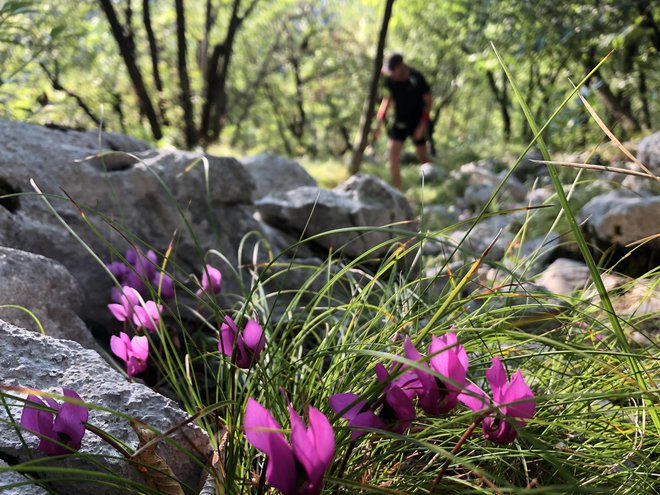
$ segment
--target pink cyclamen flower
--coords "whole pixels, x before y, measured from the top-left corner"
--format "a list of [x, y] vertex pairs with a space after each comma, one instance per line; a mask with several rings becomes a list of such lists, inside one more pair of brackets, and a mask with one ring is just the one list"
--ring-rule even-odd
[[350, 393], [335, 394], [328, 399], [333, 411], [349, 421], [348, 426], [354, 429], [350, 436], [354, 440], [367, 432], [361, 428], [367, 427], [372, 428], [385, 429], [397, 433], [404, 433], [416, 416], [414, 405], [412, 400], [414, 396], [407, 384], [413, 383], [415, 379], [411, 374], [407, 373], [392, 381], [388, 381], [390, 375], [381, 363], [377, 363], [375, 368], [378, 380], [384, 385], [383, 396], [378, 400], [375, 409], [371, 408], [366, 400], [361, 400], [358, 395]]
[[174, 297], [174, 286], [173, 279], [168, 275], [162, 272], [155, 276], [153, 283], [156, 288], [160, 288], [160, 294], [163, 299], [170, 299]]
[[162, 309], [162, 305], [158, 305], [153, 301], [143, 301], [140, 295], [136, 289], [128, 286], [123, 286], [120, 298], [121, 304], [108, 304], [108, 307], [117, 320], [124, 322], [130, 319], [137, 328], [145, 327], [150, 332], [155, 331], [158, 326]]
[[[428, 413], [434, 415], [444, 414], [452, 410], [458, 403], [458, 394], [465, 388], [468, 363], [468, 356], [463, 346], [458, 344], [456, 333], [450, 332], [440, 337], [432, 337], [432, 342], [429, 347], [430, 367], [437, 373], [449, 379], [442, 380], [423, 370], [429, 369], [429, 365], [425, 363], [420, 363], [419, 368], [413, 368], [412, 372], [416, 375], [418, 382], [418, 403], [421, 408]], [[404, 346], [405, 358], [415, 361], [422, 361], [422, 356], [407, 336]]]
[[[147, 251], [146, 255], [139, 251], [131, 248], [126, 251], [125, 256], [128, 265], [120, 262], [113, 262], [106, 265], [107, 269], [116, 277], [120, 285], [133, 287], [139, 294], [146, 295], [148, 292], [148, 285], [152, 286], [155, 290], [160, 287], [160, 293], [163, 299], [171, 299], [174, 295], [174, 291], [173, 282], [170, 276], [159, 270], [157, 255], [151, 250]], [[119, 302], [120, 293], [116, 288], [112, 288], [112, 297], [114, 301]]]
[[306, 427], [302, 419], [289, 403], [289, 410], [291, 426], [290, 442], [287, 442], [281, 426], [269, 411], [251, 397], [247, 405], [244, 420], [244, 430], [250, 444], [266, 454], [268, 461], [266, 471], [266, 481], [286, 495], [317, 495], [321, 492], [324, 476], [333, 458], [335, 446], [334, 433], [329, 421], [319, 410], [310, 406], [308, 410], [309, 427]]
[[[64, 455], [80, 449], [85, 430], [84, 422], [88, 420], [89, 411], [87, 407], [67, 402], [60, 404], [50, 397], [45, 397], [45, 402], [36, 395], [28, 395], [21, 417], [20, 423], [21, 427], [31, 431], [40, 437], [40, 442], [37, 449], [49, 455]], [[63, 388], [63, 396], [74, 399], [83, 400], [76, 392], [70, 389]], [[49, 406], [56, 411], [54, 412], [43, 409]], [[34, 403], [40, 407], [34, 407], [29, 403]]]
[[158, 328], [160, 317], [163, 307], [162, 305], [158, 305], [153, 301], [150, 300], [145, 302], [141, 305], [134, 308], [134, 313], [132, 317], [134, 325], [138, 328], [144, 327], [146, 329], [150, 332], [154, 332]]
[[497, 356], [492, 361], [492, 366], [486, 370], [486, 377], [490, 385], [493, 395], [492, 401], [483, 390], [471, 384], [459, 396], [459, 400], [474, 411], [480, 411], [484, 409], [494, 407], [496, 411], [487, 415], [483, 420], [483, 430], [485, 438], [497, 444], [509, 444], [515, 440], [517, 433], [514, 423], [518, 426], [524, 426], [527, 419], [531, 419], [535, 412], [535, 396], [525, 381], [521, 371], [519, 368], [509, 381], [505, 368]]
[[221, 326], [218, 347], [219, 351], [232, 358], [232, 361], [240, 368], [247, 369], [258, 360], [261, 353], [265, 345], [265, 339], [263, 329], [256, 321], [251, 319], [248, 321], [241, 335], [235, 323], [231, 317], [226, 316], [225, 321]]
[[126, 363], [127, 370], [127, 374], [129, 378], [146, 370], [147, 366], [147, 361], [149, 350], [149, 344], [147, 336], [134, 336], [131, 340], [126, 333], [121, 332], [119, 337], [112, 335], [110, 344], [112, 352]]
[[213, 293], [218, 294], [221, 290], [221, 284], [222, 276], [220, 271], [209, 264], [206, 264], [202, 274], [201, 284], [202, 288], [196, 291], [196, 295], [200, 296], [204, 293]]
[[127, 321], [133, 317], [135, 308], [141, 304], [141, 298], [139, 293], [135, 288], [128, 286], [123, 286], [119, 298], [119, 304], [107, 304], [108, 308], [116, 319], [122, 322]]

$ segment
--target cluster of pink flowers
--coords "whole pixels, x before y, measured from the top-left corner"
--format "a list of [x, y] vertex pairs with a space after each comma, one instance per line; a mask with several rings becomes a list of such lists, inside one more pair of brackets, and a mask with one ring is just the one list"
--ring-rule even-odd
[[[106, 266], [122, 286], [120, 290], [115, 287], [112, 288], [112, 298], [114, 302], [107, 307], [119, 322], [132, 323], [137, 331], [144, 329], [152, 334], [159, 328], [163, 306], [152, 300], [145, 300], [146, 296], [151, 293], [149, 286], [165, 300], [174, 297], [174, 286], [172, 278], [159, 269], [157, 256], [151, 249], [145, 254], [135, 249], [129, 249], [124, 256], [129, 265], [119, 262], [112, 262]], [[112, 336], [110, 344], [113, 353], [126, 363], [128, 378], [146, 371], [149, 352], [149, 338], [145, 335], [136, 335], [131, 337], [123, 331], [117, 336]], [[221, 272], [207, 263], [202, 271], [200, 289], [195, 293], [199, 296], [205, 294], [218, 294], [221, 289]]]
[[459, 344], [455, 333], [450, 332], [440, 337], [433, 337], [426, 359], [419, 352], [408, 337], [404, 344], [404, 354], [408, 360], [417, 362], [417, 366], [398, 365], [394, 366], [400, 374], [394, 380], [382, 364], [376, 364], [377, 379], [383, 386], [383, 395], [371, 404], [354, 393], [335, 394], [329, 398], [331, 409], [347, 420], [354, 439], [366, 433], [366, 429], [383, 429], [399, 433], [405, 432], [416, 416], [414, 404], [416, 399], [417, 405], [427, 413], [435, 416], [447, 413], [456, 407], [460, 402], [479, 414], [485, 438], [497, 444], [509, 444], [517, 437], [516, 426], [522, 426], [533, 417], [535, 410], [535, 396], [524, 380], [521, 370], [517, 370], [509, 382], [505, 368], [497, 357], [492, 358], [492, 366], [485, 373], [493, 394], [491, 399], [482, 389], [467, 381], [468, 357], [463, 346]]

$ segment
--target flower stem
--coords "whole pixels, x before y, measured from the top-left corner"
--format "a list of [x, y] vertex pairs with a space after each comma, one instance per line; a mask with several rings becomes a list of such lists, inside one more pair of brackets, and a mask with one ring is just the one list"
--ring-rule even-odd
[[483, 419], [483, 417], [479, 417], [468, 427], [452, 450], [451, 452], [451, 456], [446, 459], [443, 465], [439, 474], [434, 481], [432, 486], [431, 493], [433, 493], [440, 482], [443, 478], [451, 462], [454, 457], [458, 452], [462, 446], [467, 440]]

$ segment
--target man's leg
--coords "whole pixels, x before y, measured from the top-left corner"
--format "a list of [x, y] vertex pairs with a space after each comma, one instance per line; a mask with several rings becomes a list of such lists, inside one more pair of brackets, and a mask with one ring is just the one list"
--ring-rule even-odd
[[427, 150], [427, 146], [425, 142], [420, 144], [419, 143], [415, 143], [416, 154], [421, 164], [426, 163], [431, 161]]
[[390, 168], [393, 188], [401, 189], [400, 162], [400, 155], [403, 144], [403, 141], [393, 139], [389, 139], [389, 156]]

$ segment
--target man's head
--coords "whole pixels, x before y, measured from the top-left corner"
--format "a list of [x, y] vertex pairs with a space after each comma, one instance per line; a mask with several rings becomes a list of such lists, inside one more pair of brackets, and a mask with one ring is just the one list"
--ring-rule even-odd
[[389, 76], [392, 79], [396, 81], [401, 81], [405, 80], [408, 76], [408, 72], [406, 64], [403, 61], [403, 56], [399, 53], [393, 53], [387, 58], [385, 63], [383, 67], [383, 72]]

